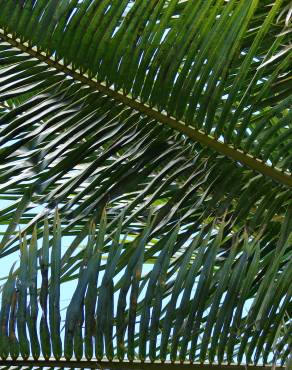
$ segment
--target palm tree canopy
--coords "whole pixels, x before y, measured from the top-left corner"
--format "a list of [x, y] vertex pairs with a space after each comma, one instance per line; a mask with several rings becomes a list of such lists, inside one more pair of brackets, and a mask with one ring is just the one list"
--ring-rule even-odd
[[[210, 368], [210, 363], [225, 368], [262, 365], [291, 366], [292, 334], [292, 207], [291, 42], [291, 0], [20, 0], [1, 0], [0, 6], [0, 200], [4, 205], [0, 212], [1, 235], [0, 250], [1, 264], [10, 258], [19, 260], [1, 282], [0, 333], [0, 365], [7, 366], [95, 367], [141, 369], [160, 367]], [[68, 281], [75, 285], [66, 308], [62, 310], [62, 296]]]

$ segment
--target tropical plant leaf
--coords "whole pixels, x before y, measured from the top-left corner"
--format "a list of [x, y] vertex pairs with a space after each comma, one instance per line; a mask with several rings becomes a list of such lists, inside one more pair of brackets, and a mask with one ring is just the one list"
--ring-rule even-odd
[[[1, 279], [0, 356], [5, 363], [9, 355], [15, 362], [18, 357], [51, 360], [103, 360], [173, 361], [284, 364], [291, 350], [290, 332], [291, 324], [291, 221], [292, 177], [291, 76], [291, 4], [290, 0], [261, 1], [257, 0], [197, 0], [121, 0], [60, 0], [3, 0], [0, 5], [0, 173], [0, 249], [1, 262], [20, 253], [20, 263]], [[77, 284], [64, 311], [60, 311], [63, 289], [67, 283]]]
[[[171, 358], [173, 362], [178, 356], [181, 361], [195, 361], [206, 358], [212, 363], [217, 356], [219, 363], [226, 361], [227, 353], [229, 362], [242, 362], [242, 354], [245, 353], [250, 363], [258, 361], [265, 353], [265, 348], [272, 342], [275, 349], [281, 344], [290, 321], [289, 305], [292, 293], [288, 278], [291, 274], [291, 235], [272, 252], [274, 261], [271, 265], [266, 265], [266, 257], [259, 252], [259, 240], [241, 230], [235, 234], [227, 223], [216, 220], [201, 230], [192, 242], [192, 235], [179, 250], [175, 248], [179, 224], [162, 239], [163, 247], [158, 253], [152, 269], [136, 275], [138, 259], [144, 255], [143, 264], [147, 263], [146, 251], [151, 240], [150, 233], [155, 221], [147, 224], [144, 230], [131, 240], [125, 239], [121, 220], [113, 241], [107, 240], [108, 227], [98, 230], [91, 223], [77, 286], [63, 315], [65, 322], [65, 336], [58, 334], [60, 323], [59, 310], [63, 289], [62, 279], [57, 275], [61, 238], [61, 222], [56, 211], [53, 223], [53, 245], [50, 260], [47, 260], [47, 220], [43, 232], [44, 243], [40, 251], [44, 255], [38, 264], [36, 257], [36, 228], [28, 250], [25, 236], [21, 241], [20, 267], [10, 274], [7, 281], [3, 286], [1, 312], [1, 358], [5, 360], [8, 355], [15, 359], [14, 348], [8, 344], [13, 340], [20, 345], [21, 356], [28, 358], [30, 352], [36, 361], [42, 356], [48, 359], [51, 345], [54, 357], [57, 361], [64, 355], [68, 361], [73, 357], [80, 361], [84, 353], [86, 359], [90, 361], [93, 356], [100, 360], [105, 357], [111, 362], [116, 355], [121, 359], [138, 351], [141, 360], [165, 360], [170, 358], [170, 352], [166, 351], [165, 345], [171, 347]], [[140, 327], [139, 332], [134, 341], [128, 341], [134, 311], [135, 315], [134, 323]], [[126, 295], [135, 280], [138, 284], [137, 302]], [[288, 355], [286, 343], [279, 353], [278, 361], [285, 361]], [[49, 294], [44, 291], [47, 284], [47, 274], [42, 266], [49, 262]], [[49, 320], [44, 324], [39, 318], [45, 319], [45, 307], [49, 307]], [[11, 314], [18, 328], [17, 335], [11, 328]], [[290, 219], [289, 213], [282, 228], [282, 237], [286, 232], [286, 226]], [[42, 287], [40, 302], [36, 302], [38, 286]], [[17, 307], [13, 306], [14, 291], [19, 297]], [[125, 267], [122, 256], [127, 253], [129, 262]], [[103, 267], [100, 263], [104, 255], [108, 256]], [[36, 332], [40, 332], [42, 341], [40, 346]], [[119, 270], [123, 265], [126, 269], [122, 275]], [[105, 243], [101, 251], [100, 243], [104, 238]], [[91, 342], [96, 342], [94, 355]], [[35, 273], [36, 268], [42, 271], [42, 275]], [[117, 300], [119, 304], [114, 307], [112, 302]], [[175, 264], [182, 257], [184, 262]], [[81, 325], [85, 314], [85, 326]], [[260, 277], [261, 270], [267, 271]], [[89, 330], [89, 322], [94, 327]], [[26, 331], [28, 337], [22, 338]], [[16, 287], [15, 280], [20, 281]], [[100, 273], [102, 278], [96, 278]], [[49, 344], [45, 338], [50, 338]], [[271, 289], [267, 288], [268, 281]], [[214, 330], [207, 329], [214, 326]]]

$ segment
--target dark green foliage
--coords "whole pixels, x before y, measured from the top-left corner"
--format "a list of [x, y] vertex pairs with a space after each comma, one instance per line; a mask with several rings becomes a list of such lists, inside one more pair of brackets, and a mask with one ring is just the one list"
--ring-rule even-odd
[[[1, 236], [0, 259], [20, 252], [20, 262], [1, 283], [0, 342], [0, 358], [46, 358], [106, 359], [197, 362], [283, 363], [288, 359], [291, 348], [291, 260], [292, 200], [291, 53], [291, 0], [134, 0], [22, 0], [2, 0], [0, 4], [0, 202], [8, 201], [0, 211]], [[69, 280], [77, 283], [66, 311], [64, 331], [60, 310], [63, 284]], [[67, 248], [63, 248], [67, 236], [73, 238]]]

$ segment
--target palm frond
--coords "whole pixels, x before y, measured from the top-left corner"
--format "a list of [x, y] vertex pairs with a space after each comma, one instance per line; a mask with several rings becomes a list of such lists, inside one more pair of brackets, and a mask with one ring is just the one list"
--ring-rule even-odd
[[[0, 200], [5, 205], [0, 211], [0, 258], [11, 257], [20, 252], [20, 265], [12, 269], [2, 287], [0, 354], [4, 365], [21, 357], [24, 365], [31, 366], [31, 356], [40, 367], [46, 366], [40, 361], [87, 360], [89, 368], [95, 359], [113, 364], [115, 360], [150, 361], [194, 362], [256, 364], [285, 364], [291, 350], [291, 236], [292, 159], [291, 94], [290, 1], [228, 0], [160, 0], [154, 1], [68, 0], [2, 0], [0, 7]], [[60, 311], [60, 297], [65, 282], [77, 283], [64, 316]], [[71, 238], [69, 246], [64, 248], [64, 238]], [[152, 270], [145, 274], [147, 264], [152, 264]]]
[[[9, 240], [18, 223], [29, 223], [22, 233], [34, 223], [33, 215], [24, 216], [25, 210], [32, 209], [34, 204], [41, 204], [50, 210], [58, 204], [61, 212], [70, 220], [68, 230], [83, 219], [101, 211], [107, 203], [112, 209], [113, 217], [123, 209], [128, 215], [124, 224], [145, 220], [145, 210], [156, 203], [157, 225], [153, 235], [163, 233], [165, 228], [179, 218], [183, 224], [189, 224], [196, 216], [203, 217], [223, 214], [229, 208], [234, 222], [247, 221], [250, 210], [258, 209], [258, 217], [252, 217], [252, 229], [268, 223], [281, 208], [285, 208], [290, 196], [290, 190], [272, 181], [222, 157], [212, 150], [192, 141], [132, 109], [70, 78], [66, 78], [55, 69], [47, 70], [45, 77], [38, 73], [34, 76], [32, 62], [37, 70], [43, 63], [3, 43], [4, 55], [13, 51], [13, 59], [17, 55], [22, 57], [20, 64], [6, 57], [9, 73], [15, 69], [34, 78], [32, 85], [13, 72], [12, 80], [8, 77], [8, 88], [16, 98], [18, 91], [28, 97], [14, 108], [8, 110], [2, 117], [2, 158], [1, 193], [19, 200], [2, 211], [2, 218], [7, 220], [8, 215], [15, 213], [2, 240], [2, 253], [6, 254], [17, 236]], [[17, 195], [27, 189], [20, 201]], [[44, 82], [46, 89], [39, 89]], [[271, 196], [274, 201], [271, 208]], [[264, 211], [267, 217], [262, 219]], [[15, 93], [15, 83], [18, 87]]]
[[[272, 348], [275, 362], [284, 363], [288, 355], [286, 351], [288, 344], [277, 351], [292, 323], [289, 308], [292, 292], [289, 277], [292, 273], [291, 252], [291, 235], [287, 234], [287, 227], [291, 220], [291, 214], [287, 214], [281, 233], [281, 240], [267, 256], [262, 253], [260, 238], [250, 236], [243, 230], [233, 233], [228, 222], [216, 220], [207, 224], [194, 234], [179, 248], [177, 242], [181, 228], [175, 226], [160, 240], [161, 248], [156, 248], [152, 269], [145, 269], [149, 254], [154, 249], [151, 245], [151, 231], [154, 226], [154, 221], [151, 215], [145, 228], [133, 240], [123, 233], [121, 218], [114, 235], [108, 234], [108, 225], [104, 212], [98, 230], [92, 222], [88, 235], [80, 237], [78, 245], [81, 249], [82, 258], [75, 290], [65, 311], [60, 311], [64, 281], [66, 277], [61, 268], [62, 239], [61, 224], [56, 211], [53, 223], [53, 235], [48, 241], [49, 223], [46, 217], [41, 238], [37, 238], [37, 228], [35, 228], [31, 239], [20, 238], [20, 263], [18, 268], [13, 268], [2, 290], [0, 356], [5, 360], [9, 356], [15, 361], [20, 353], [25, 361], [30, 355], [37, 361], [42, 357], [49, 361], [51, 353], [57, 361], [63, 356], [68, 361], [94, 358], [98, 361], [120, 359], [162, 361], [199, 362], [240, 363], [244, 362], [257, 364], [260, 360], [265, 364], [271, 360], [268, 356]], [[40, 241], [42, 245], [37, 255], [37, 245]], [[48, 246], [52, 242], [50, 257]], [[83, 239], [88, 240], [82, 248]], [[38, 294], [42, 299], [37, 302]]]
[[[186, 2], [177, 15], [178, 0], [147, 4], [143, 1], [123, 1], [117, 4], [110, 1], [63, 2], [61, 7], [56, 7], [53, 1], [44, 6], [42, 2], [25, 1], [21, 3], [6, 1], [2, 9], [0, 22], [5, 32], [11, 32], [13, 40], [19, 36], [22, 44], [27, 40], [29, 49], [34, 45], [48, 56], [52, 56], [74, 71], [79, 68], [82, 74], [86, 72], [90, 78], [96, 77], [97, 81], [105, 81], [106, 85], [114, 90], [121, 90], [132, 97], [140, 97], [141, 101], [183, 121], [189, 126], [198, 128], [218, 139], [222, 134], [225, 141], [265, 161], [269, 160], [277, 167], [282, 159], [274, 160], [280, 147], [276, 146], [270, 154], [269, 143], [265, 138], [275, 124], [257, 117], [256, 111], [266, 108], [273, 117], [277, 113], [280, 121], [291, 101], [287, 83], [289, 79], [289, 53], [277, 58], [277, 66], [261, 67], [280, 47], [284, 36], [276, 37], [283, 27], [280, 21], [276, 24], [277, 16], [287, 8], [288, 1], [277, 0], [271, 5], [257, 1], [226, 1], [208, 2], [198, 1], [194, 7], [192, 1]], [[281, 124], [277, 131], [289, 144], [289, 135]], [[289, 171], [290, 167], [280, 165], [280, 169]], [[216, 93], [210, 94], [217, 84]]]

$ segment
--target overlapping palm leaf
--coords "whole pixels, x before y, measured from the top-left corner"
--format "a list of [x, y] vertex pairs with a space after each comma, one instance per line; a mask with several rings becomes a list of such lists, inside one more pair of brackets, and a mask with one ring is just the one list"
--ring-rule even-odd
[[79, 68], [82, 73], [88, 73], [90, 78], [95, 78], [115, 90], [122, 89], [124, 94], [130, 94], [168, 114], [217, 137], [223, 136], [225, 141], [265, 161], [270, 160], [274, 165], [289, 172], [291, 164], [291, 133], [287, 124], [287, 110], [291, 104], [289, 68], [290, 56], [289, 49], [275, 58], [287, 40], [286, 33], [282, 34], [289, 24], [285, 17], [289, 12], [289, 1], [278, 0], [271, 3], [260, 1], [191, 1], [122, 1], [116, 3], [112, 1], [64, 1], [58, 6], [53, 2], [31, 1], [15, 2], [7, 0], [3, 2], [0, 21], [3, 29], [49, 55], [73, 69]]
[[[60, 311], [60, 287], [63, 277], [61, 270], [62, 262], [68, 258], [67, 251], [61, 255], [62, 236], [61, 223], [56, 211], [51, 240], [48, 219], [44, 220], [42, 236], [38, 242], [36, 226], [28, 243], [26, 236], [20, 239], [21, 258], [18, 272], [13, 271], [13, 267], [2, 291], [0, 356], [5, 359], [10, 355], [15, 360], [20, 354], [25, 360], [31, 354], [36, 361], [41, 354], [47, 360], [52, 354], [57, 360], [63, 356], [69, 361], [73, 356], [77, 359], [115, 359], [123, 360], [126, 356], [130, 360], [181, 360], [219, 362], [256, 362], [260, 359], [267, 363], [272, 349], [275, 360], [284, 363], [289, 353], [289, 342], [287, 334], [291, 328], [291, 319], [289, 313], [292, 291], [289, 277], [291, 273], [291, 240], [287, 240], [288, 231], [291, 226], [291, 211], [286, 218], [281, 231], [281, 238], [265, 259], [261, 251], [261, 241], [257, 238], [249, 238], [247, 233], [233, 233], [225, 219], [207, 223], [181, 244], [179, 236], [184, 232], [176, 224], [169, 234], [160, 239], [158, 248], [149, 247], [154, 220], [151, 213], [144, 229], [131, 241], [121, 233], [123, 218], [119, 218], [119, 225], [111, 238], [107, 231], [106, 213], [102, 213], [98, 231], [92, 221], [89, 227], [88, 235], [78, 234], [75, 243], [78, 248], [85, 239], [76, 289], [66, 310], [63, 335]], [[152, 257], [153, 267], [145, 271], [145, 264]], [[152, 248], [155, 248], [155, 256], [151, 256]], [[38, 243], [42, 249], [38, 255]], [[267, 294], [267, 289], [274, 293]]]
[[[288, 336], [291, 325], [291, 293], [288, 282], [291, 275], [290, 205], [292, 192], [291, 166], [292, 154], [290, 50], [288, 41], [290, 1], [172, 1], [20, 1], [5, 0], [0, 5], [0, 167], [0, 199], [14, 202], [1, 209], [0, 223], [7, 226], [1, 241], [0, 254], [2, 258], [21, 249], [21, 266], [11, 273], [2, 292], [4, 332], [2, 347], [14, 357], [18, 354], [50, 357], [51, 350], [54, 358], [76, 356], [139, 359], [246, 362], [286, 361], [291, 347]], [[54, 339], [49, 334], [47, 324], [42, 322], [39, 339], [31, 318], [40, 302], [42, 310], [47, 300], [58, 299], [60, 282], [78, 279], [78, 285], [67, 310], [64, 339], [58, 335], [60, 320], [55, 305], [50, 306], [50, 332], [57, 333]], [[48, 298], [43, 290], [39, 292], [28, 283], [28, 275], [35, 278], [37, 269], [43, 270], [42, 258], [37, 265], [37, 255], [48, 254], [52, 245], [52, 262]], [[90, 283], [99, 269], [95, 264], [101, 253], [105, 253], [104, 276], [97, 291]], [[74, 240], [59, 260], [60, 229], [64, 236], [74, 236]], [[93, 252], [95, 241], [104, 232], [107, 240]], [[141, 276], [142, 265], [153, 262], [153, 271]], [[15, 282], [27, 281], [15, 299]], [[43, 247], [36, 239], [48, 238], [48, 233], [55, 237]], [[85, 328], [69, 315], [81, 317], [85, 311]], [[80, 249], [80, 243], [90, 235], [87, 250]], [[5, 343], [14, 337], [16, 322], [18, 338], [7, 347]], [[88, 334], [90, 320], [95, 322], [95, 332]], [[62, 228], [54, 215], [56, 206], [61, 217]], [[105, 208], [107, 216], [107, 226], [100, 222]], [[113, 298], [118, 297], [117, 311], [113, 309]], [[44, 237], [43, 218], [49, 220]], [[26, 330], [30, 332], [30, 343], [24, 339]], [[245, 313], [250, 298], [255, 304]], [[27, 255], [25, 244], [26, 238], [30, 247]], [[30, 257], [30, 268], [24, 261]]]

